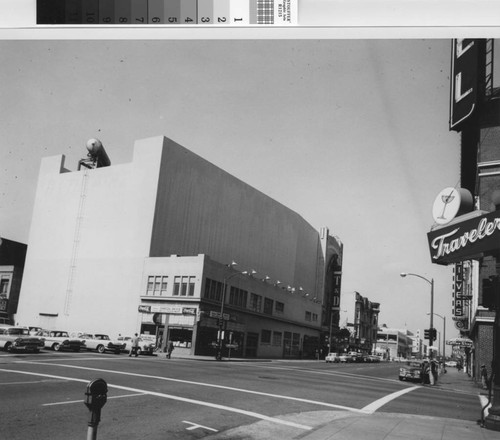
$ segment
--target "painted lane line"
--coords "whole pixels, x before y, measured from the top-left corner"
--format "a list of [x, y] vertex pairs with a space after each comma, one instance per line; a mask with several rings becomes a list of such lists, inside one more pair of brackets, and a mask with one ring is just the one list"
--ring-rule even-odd
[[[134, 388], [110, 384], [107, 384], [109, 388], [113, 388], [136, 393], [140, 393], [167, 399], [196, 405], [209, 407], [215, 409], [236, 413], [250, 417], [296, 428], [311, 431], [313, 427], [283, 420], [257, 413], [223, 405], [171, 395], [167, 394]], [[59, 376], [40, 373], [27, 372], [4, 369], [0, 369], [0, 371], [21, 374], [38, 376], [78, 382], [88, 383], [88, 379], [82, 379]], [[107, 371], [105, 370], [101, 370], [88, 368], [88, 370]]]
[[187, 430], [204, 429], [209, 430], [214, 432], [218, 432], [218, 430], [205, 426], [197, 424], [187, 421], [182, 421], [182, 423], [190, 424], [191, 426], [185, 429]]
[[[81, 398], [80, 400], [72, 401], [66, 401], [50, 403], [42, 404], [42, 406], [53, 406], [69, 404], [77, 404], [75, 403], [81, 404], [83, 400]], [[146, 395], [143, 393], [133, 393], [135, 394], [130, 394], [117, 396], [107, 397], [107, 400], [113, 399], [117, 399], [126, 397], [130, 397], [141, 396]]]
[[377, 410], [391, 401], [405, 394], [410, 392], [422, 388], [419, 386], [415, 386], [413, 387], [404, 389], [390, 394], [377, 400], [366, 406], [361, 410], [368, 414], [372, 414], [377, 411]]
[[59, 380], [35, 380], [31, 381], [27, 381], [9, 382], [0, 382], [1, 387], [2, 386], [9, 385], [16, 385], [33, 384], [37, 383], [62, 382]]
[[[140, 377], [186, 384], [214, 388], [243, 393], [275, 398], [284, 400], [288, 400], [320, 406], [344, 410], [357, 413], [363, 413], [363, 411], [355, 408], [318, 401], [295, 397], [268, 393], [220, 385], [190, 381], [165, 377], [118, 371], [70, 365], [62, 364], [51, 364], [52, 366], [102, 372], [116, 374], [131, 376]], [[34, 364], [38, 364], [35, 362], [26, 361], [21, 363]]]

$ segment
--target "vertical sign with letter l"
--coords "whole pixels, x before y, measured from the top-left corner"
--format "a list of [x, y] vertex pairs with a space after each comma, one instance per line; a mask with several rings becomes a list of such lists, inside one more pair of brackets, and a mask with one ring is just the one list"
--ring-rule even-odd
[[452, 41], [452, 56], [451, 75], [450, 79], [451, 83], [450, 110], [450, 130], [461, 131], [463, 123], [467, 121], [476, 110], [478, 99], [479, 61], [480, 47], [482, 47], [481, 40], [473, 39], [456, 39]]

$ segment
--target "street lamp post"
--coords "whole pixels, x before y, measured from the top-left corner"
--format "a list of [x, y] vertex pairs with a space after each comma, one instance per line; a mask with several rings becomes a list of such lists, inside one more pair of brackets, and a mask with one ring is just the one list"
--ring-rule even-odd
[[[242, 272], [235, 272], [226, 277], [224, 277], [223, 282], [221, 303], [219, 321], [219, 329], [217, 350], [216, 357], [217, 360], [222, 360], [223, 337], [224, 323], [224, 310], [226, 294], [227, 286], [227, 282], [232, 278], [238, 275], [243, 275], [252, 274], [252, 275], [256, 273], [256, 271], [244, 271]], [[234, 261], [230, 264], [226, 266], [230, 268], [237, 265]]]
[[443, 361], [446, 362], [446, 317], [438, 314], [436, 313], [433, 314], [443, 319], [443, 330], [442, 355], [444, 359]]
[[430, 348], [433, 344], [433, 337], [432, 333], [433, 325], [433, 318], [434, 314], [433, 310], [434, 304], [434, 282], [433, 278], [430, 280], [420, 275], [412, 273], [401, 273], [400, 276], [403, 277], [410, 276], [414, 276], [422, 279], [429, 283], [431, 287], [430, 294], [431, 292], [430, 313], [430, 319], [429, 342], [429, 359], [432, 359], [432, 351]]

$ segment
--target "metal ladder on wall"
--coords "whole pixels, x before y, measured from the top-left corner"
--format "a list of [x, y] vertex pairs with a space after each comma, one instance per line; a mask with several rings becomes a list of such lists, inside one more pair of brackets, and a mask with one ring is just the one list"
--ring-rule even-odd
[[77, 211], [75, 227], [73, 237], [73, 244], [71, 253], [69, 270], [64, 307], [64, 315], [69, 316], [70, 312], [77, 265], [78, 254], [82, 224], [83, 222], [85, 205], [87, 193], [87, 187], [89, 176], [89, 169], [85, 169], [82, 174], [82, 179], [79, 203]]

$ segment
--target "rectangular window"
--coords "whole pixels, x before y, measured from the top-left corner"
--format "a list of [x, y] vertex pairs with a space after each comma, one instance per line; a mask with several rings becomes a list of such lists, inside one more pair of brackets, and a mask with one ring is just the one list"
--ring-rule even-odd
[[229, 297], [229, 304], [239, 307], [244, 308], [246, 308], [247, 304], [247, 300], [248, 292], [242, 289], [237, 288], [233, 286], [231, 286]]
[[264, 300], [264, 308], [263, 312], [266, 314], [272, 315], [273, 310], [273, 306], [274, 302], [272, 299], [266, 298]]
[[251, 292], [250, 297], [250, 309], [253, 311], [257, 312], [261, 312], [262, 306], [262, 296]]
[[154, 276], [148, 276], [147, 290], [146, 295], [153, 295], [154, 287]]
[[276, 301], [275, 304], [275, 310], [276, 314], [282, 315], [284, 312], [284, 303]]
[[167, 287], [168, 283], [168, 276], [164, 276], [162, 277], [161, 286], [161, 290], [160, 295], [162, 296], [166, 296]]
[[161, 277], [159, 276], [155, 276], [154, 290], [153, 295], [160, 295], [161, 281]]
[[207, 278], [206, 280], [205, 287], [205, 298], [216, 301], [220, 302], [222, 298], [223, 283]]
[[182, 277], [181, 288], [181, 296], [187, 296], [188, 278], [189, 277]]
[[261, 343], [264, 344], [270, 344], [271, 342], [271, 338], [272, 332], [269, 330], [262, 330], [261, 333]]
[[312, 316], [310, 311], [306, 311], [305, 314], [305, 320], [310, 322], [312, 320]]
[[193, 276], [189, 277], [188, 286], [188, 296], [194, 296], [195, 284], [195, 278], [196, 277]]
[[177, 276], [175, 277], [174, 278], [174, 284], [173, 295], [175, 296], [179, 296], [180, 292], [181, 277]]
[[272, 345], [277, 346], [281, 346], [282, 344], [282, 333], [280, 332], [275, 332], [277, 331], [273, 332], [273, 336]]
[[315, 313], [313, 313], [312, 316], [312, 320], [313, 322], [317, 322], [318, 320], [318, 315]]

